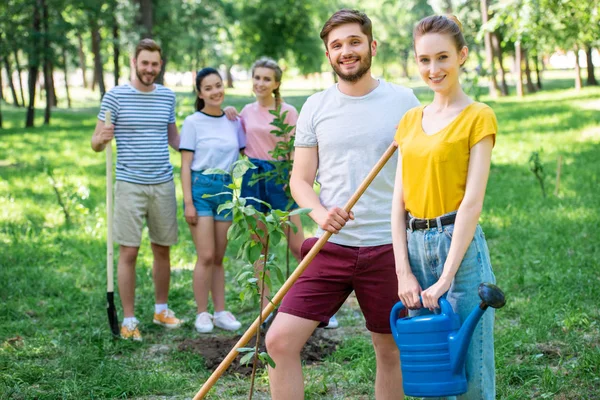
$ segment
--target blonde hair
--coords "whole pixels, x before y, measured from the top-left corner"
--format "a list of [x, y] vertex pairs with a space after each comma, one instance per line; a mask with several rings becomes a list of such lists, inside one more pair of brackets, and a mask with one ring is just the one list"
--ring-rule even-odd
[[[262, 57], [253, 64], [251, 69], [252, 77], [254, 77], [255, 69], [258, 68], [266, 68], [270, 69], [274, 71], [275, 79], [277, 83], [281, 84], [282, 75], [282, 71], [276, 61], [270, 58], [266, 57]], [[280, 84], [273, 92], [275, 99], [275, 106], [276, 108], [280, 106], [282, 102], [280, 92]]]
[[462, 49], [462, 48], [468, 46], [462, 32], [462, 25], [456, 16], [452, 15], [440, 16], [442, 15], [433, 15], [422, 19], [418, 22], [413, 31], [413, 43], [416, 43], [417, 39], [429, 33], [435, 33], [449, 35], [453, 40], [459, 53]]

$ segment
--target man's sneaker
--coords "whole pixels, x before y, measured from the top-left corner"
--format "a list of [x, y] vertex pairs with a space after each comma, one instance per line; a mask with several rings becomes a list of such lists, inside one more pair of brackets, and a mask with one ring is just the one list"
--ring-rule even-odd
[[199, 314], [198, 314], [196, 318], [195, 323], [194, 325], [196, 330], [200, 333], [211, 333], [214, 327], [212, 320], [213, 317], [207, 312], [203, 312]]
[[128, 323], [121, 326], [120, 334], [121, 338], [126, 340], [131, 339], [135, 341], [142, 341], [142, 337], [138, 328], [139, 321], [133, 321]]
[[154, 313], [153, 323], [164, 326], [168, 328], [177, 328], [181, 326], [184, 321], [176, 318], [174, 312], [170, 308], [159, 313]]
[[335, 315], [331, 317], [327, 326], [324, 327], [327, 329], [334, 329], [338, 328], [339, 324], [337, 320]]
[[229, 311], [224, 311], [220, 313], [218, 317], [214, 317], [214, 325], [224, 330], [233, 331], [237, 330], [241, 328], [241, 324]]

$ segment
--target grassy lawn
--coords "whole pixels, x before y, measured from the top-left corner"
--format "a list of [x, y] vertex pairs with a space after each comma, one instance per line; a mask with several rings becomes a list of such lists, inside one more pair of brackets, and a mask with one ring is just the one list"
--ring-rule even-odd
[[[96, 122], [97, 101], [88, 94], [75, 110], [55, 110], [51, 126], [24, 130], [24, 110], [2, 105], [5, 129], [0, 132], [0, 304], [0, 398], [18, 399], [93, 398], [191, 398], [210, 374], [200, 356], [177, 348], [185, 338], [197, 337], [192, 325], [195, 310], [191, 282], [195, 251], [180, 209], [180, 242], [172, 251], [173, 269], [169, 305], [190, 322], [177, 331], [166, 331], [151, 324], [154, 301], [149, 243], [145, 234], [137, 270], [136, 312], [142, 323], [143, 343], [115, 341], [109, 335], [106, 313], [104, 154], [93, 153], [88, 143]], [[557, 399], [591, 399], [600, 396], [600, 161], [600, 88], [587, 88], [578, 93], [570, 89], [571, 79], [546, 81], [547, 89], [521, 100], [511, 97], [488, 102], [497, 114], [500, 126], [481, 224], [488, 238], [496, 279], [507, 295], [507, 306], [496, 313], [496, 347], [498, 399], [552, 398]], [[335, 353], [305, 369], [307, 399], [372, 399], [375, 363], [371, 345], [356, 305], [351, 301], [339, 313], [342, 328], [329, 334], [341, 343]], [[241, 304], [234, 276], [239, 263], [234, 257], [240, 243], [231, 243], [227, 252], [228, 306], [247, 327], [254, 319], [254, 304]], [[228, 373], [216, 385], [209, 398], [246, 399], [250, 378]], [[545, 198], [527, 162], [533, 151], [538, 151], [545, 173]], [[178, 123], [192, 111], [192, 94], [182, 91], [178, 93]], [[287, 101], [300, 108], [309, 93], [305, 91], [283, 92]], [[268, 398], [266, 372], [261, 371], [258, 379], [257, 398]], [[241, 106], [252, 100], [236, 91], [229, 94], [226, 103]], [[179, 200], [181, 196], [179, 173], [180, 157], [172, 152]], [[555, 195], [557, 160], [562, 157], [560, 188]], [[58, 191], [71, 220], [68, 225], [54, 189]], [[424, 102], [432, 98], [423, 88], [415, 89]], [[41, 126], [43, 111], [38, 109], [36, 125]], [[307, 233], [314, 231], [314, 225], [307, 223]], [[283, 259], [284, 248], [276, 249]]]

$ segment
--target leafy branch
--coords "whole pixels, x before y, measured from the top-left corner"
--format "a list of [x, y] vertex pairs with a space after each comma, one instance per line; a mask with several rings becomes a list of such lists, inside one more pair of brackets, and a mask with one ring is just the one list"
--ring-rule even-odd
[[[259, 352], [260, 336], [260, 327], [262, 323], [262, 306], [266, 287], [272, 288], [270, 272], [274, 273], [280, 281], [284, 281], [283, 273], [279, 267], [274, 254], [269, 254], [270, 245], [278, 245], [285, 234], [283, 227], [295, 229], [294, 224], [289, 220], [289, 216], [309, 213], [310, 209], [297, 209], [290, 212], [272, 209], [270, 205], [262, 200], [251, 197], [241, 197], [241, 187], [242, 179], [248, 170], [257, 168], [245, 157], [234, 163], [231, 173], [218, 169], [207, 169], [204, 174], [227, 174], [232, 176], [232, 183], [227, 186], [232, 192], [224, 192], [214, 195], [203, 195], [209, 197], [221, 195], [231, 196], [231, 199], [219, 205], [217, 212], [227, 211], [228, 215], [233, 213], [233, 222], [227, 233], [228, 240], [243, 243], [239, 248], [237, 256], [246, 262], [236, 279], [241, 285], [240, 300], [245, 301], [251, 299], [258, 299], [259, 326], [257, 332], [255, 346], [236, 349], [241, 353], [245, 353], [239, 363], [246, 364], [253, 359], [253, 366], [249, 399], [252, 398], [257, 366], [259, 359], [274, 368], [275, 364], [271, 357], [265, 352]], [[268, 212], [260, 212], [247, 202], [251, 199], [268, 207]], [[254, 273], [254, 266], [257, 261], [262, 261], [263, 267], [257, 279]]]

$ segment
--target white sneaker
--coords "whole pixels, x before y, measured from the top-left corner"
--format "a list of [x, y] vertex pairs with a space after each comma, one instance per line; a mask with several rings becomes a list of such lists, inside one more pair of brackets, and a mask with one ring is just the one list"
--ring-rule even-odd
[[218, 316], [214, 317], [214, 325], [224, 330], [233, 331], [237, 330], [241, 328], [241, 324], [231, 313], [227, 311], [222, 311]]
[[334, 329], [338, 328], [339, 324], [337, 320], [335, 315], [331, 317], [327, 326], [324, 327], [327, 329]]
[[212, 320], [214, 318], [207, 312], [203, 312], [198, 314], [196, 318], [194, 325], [198, 333], [209, 333], [213, 331], [214, 327]]

